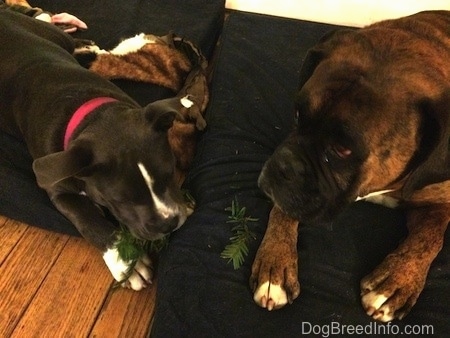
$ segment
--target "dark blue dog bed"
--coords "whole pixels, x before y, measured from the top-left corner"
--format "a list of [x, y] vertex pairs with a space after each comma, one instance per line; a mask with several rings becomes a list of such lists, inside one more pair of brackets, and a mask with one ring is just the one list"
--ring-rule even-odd
[[[432, 265], [425, 288], [412, 312], [404, 320], [385, 325], [376, 323], [365, 314], [360, 303], [359, 280], [374, 268], [406, 235], [404, 216], [400, 212], [365, 202], [357, 202], [332, 223], [320, 226], [304, 225], [300, 228], [298, 245], [301, 294], [293, 304], [271, 313], [254, 304], [248, 282], [252, 262], [264, 232], [271, 204], [258, 188], [256, 182], [263, 163], [292, 128], [294, 115], [294, 100], [300, 68], [307, 50], [325, 33], [338, 27], [330, 25], [231, 11], [223, 27], [211, 87], [211, 100], [206, 115], [208, 127], [201, 137], [193, 167], [185, 184], [197, 202], [197, 209], [181, 229], [172, 234], [169, 245], [162, 253], [158, 270], [158, 296], [152, 330], [152, 337], [277, 337], [320, 336], [346, 325], [360, 326], [364, 330], [360, 336], [383, 332], [393, 336], [409, 329], [433, 329], [435, 334], [444, 336], [450, 332], [450, 236], [447, 232], [447, 244]], [[224, 1], [215, 0], [107, 1], [38, 0], [31, 3], [54, 13], [66, 11], [78, 16], [88, 24], [89, 29], [75, 35], [93, 40], [105, 49], [112, 48], [122, 39], [144, 32], [162, 35], [172, 31], [197, 43], [210, 59], [222, 28]], [[76, 229], [53, 208], [45, 193], [37, 188], [31, 168], [31, 161], [23, 143], [0, 132], [0, 214], [51, 230], [76, 235]], [[242, 267], [236, 270], [220, 256], [232, 235], [233, 224], [227, 223], [233, 199], [247, 209], [247, 215], [259, 219], [248, 224], [257, 237], [249, 242], [249, 253]], [[141, 104], [174, 94], [164, 88], [118, 80], [119, 85]]]

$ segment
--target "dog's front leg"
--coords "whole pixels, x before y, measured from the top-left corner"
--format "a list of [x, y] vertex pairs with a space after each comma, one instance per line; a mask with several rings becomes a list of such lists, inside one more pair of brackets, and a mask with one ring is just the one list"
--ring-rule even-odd
[[86, 196], [74, 194], [57, 194], [52, 197], [52, 201], [59, 211], [64, 215], [72, 222], [83, 237], [89, 242], [101, 250], [103, 254], [103, 258], [112, 275], [117, 281], [122, 282], [122, 286], [130, 288], [134, 290], [139, 290], [147, 286], [151, 281], [153, 276], [152, 269], [152, 263], [149, 257], [145, 255], [138, 260], [133, 267], [133, 262], [128, 262], [121, 259], [115, 245], [118, 240], [116, 233], [117, 228], [103, 216], [99, 208]]
[[416, 302], [424, 286], [428, 271], [432, 262], [443, 246], [444, 235], [450, 219], [450, 204], [440, 204], [408, 210], [408, 227], [409, 233], [406, 239], [394, 252], [387, 256], [379, 266], [370, 274], [362, 279], [361, 284], [362, 304], [368, 315], [377, 320], [388, 322], [395, 318], [402, 319], [411, 309]]
[[296, 299], [300, 292], [300, 286], [298, 280], [298, 260], [297, 249], [298, 221], [290, 218], [286, 215], [275, 205], [270, 213], [267, 229], [256, 255], [252, 268], [252, 273], [250, 279], [250, 285], [254, 292], [254, 301], [260, 306], [269, 310], [280, 308]]

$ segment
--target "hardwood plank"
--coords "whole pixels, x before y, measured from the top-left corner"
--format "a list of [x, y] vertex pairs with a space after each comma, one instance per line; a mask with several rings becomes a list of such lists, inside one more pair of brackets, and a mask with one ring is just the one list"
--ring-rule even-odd
[[145, 289], [138, 292], [124, 289], [115, 289], [111, 291], [99, 317], [97, 322], [92, 331], [90, 337], [122, 337], [126, 338], [130, 337], [139, 338], [148, 336], [150, 325], [154, 312], [156, 292], [156, 280], [154, 280], [152, 285]]
[[11, 337], [86, 337], [93, 326], [112, 284], [112, 277], [107, 269], [99, 252], [83, 239], [71, 237], [60, 256], [18, 324]]
[[28, 226], [28, 225], [12, 220], [0, 215], [0, 266], [17, 243], [22, 237], [24, 233]]
[[[69, 236], [51, 233], [32, 227], [27, 227], [23, 235], [0, 266], [0, 336], [9, 337], [23, 313], [32, 299], [62, 250], [68, 239]], [[2, 237], [2, 243], [6, 240]]]
[[53, 337], [87, 336], [94, 337], [147, 337], [154, 311], [156, 291], [156, 282], [146, 289], [139, 292], [119, 288], [111, 289], [113, 280], [98, 251], [82, 239], [50, 232], [23, 224], [0, 216], [0, 337], [40, 337], [49, 335]]

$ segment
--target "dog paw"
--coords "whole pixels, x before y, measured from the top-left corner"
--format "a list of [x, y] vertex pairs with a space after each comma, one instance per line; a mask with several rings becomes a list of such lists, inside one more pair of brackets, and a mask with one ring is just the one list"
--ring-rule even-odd
[[207, 124], [203, 116], [204, 113], [209, 100], [209, 94], [207, 80], [203, 68], [199, 66], [192, 70], [186, 79], [184, 86], [177, 95], [181, 98], [181, 102], [185, 110], [181, 112], [183, 116], [188, 116], [190, 120], [194, 120], [196, 123], [196, 128], [199, 130], [204, 130]]
[[146, 255], [142, 256], [133, 266], [132, 262], [127, 262], [121, 259], [117, 249], [108, 249], [103, 255], [104, 260], [111, 273], [116, 281], [120, 282], [122, 287], [131, 289], [138, 291], [146, 287], [152, 283], [153, 272], [151, 259]]
[[257, 287], [253, 298], [256, 303], [262, 307], [270, 311], [274, 309], [278, 309], [282, 307], [288, 303], [288, 297], [286, 292], [282, 286], [273, 284], [267, 281]]
[[400, 319], [404, 318], [415, 304], [424, 286], [425, 282], [427, 268], [423, 268], [420, 264], [412, 259], [408, 259], [400, 255], [389, 255], [373, 272], [362, 279], [361, 284], [361, 299], [363, 307], [368, 315], [374, 319], [383, 322], [389, 322], [396, 318]]
[[196, 126], [197, 130], [201, 131], [205, 129], [207, 125], [207, 123], [205, 119], [203, 117], [201, 112], [198, 108], [196, 109], [192, 109], [192, 107], [189, 113], [189, 116], [196, 121]]
[[297, 255], [293, 253], [289, 254], [282, 250], [270, 256], [265, 255], [264, 252], [258, 252], [252, 267], [252, 274], [250, 278], [250, 285], [254, 293], [254, 301], [260, 306], [270, 311], [274, 309], [278, 309], [293, 301], [300, 293], [300, 286], [298, 278]]
[[181, 110], [181, 115], [189, 117], [189, 120], [195, 121], [195, 125], [197, 129], [201, 131], [205, 129], [207, 124], [206, 121], [202, 115], [202, 111], [201, 108], [194, 97], [190, 95], [188, 95], [180, 99], [180, 101], [183, 107]]

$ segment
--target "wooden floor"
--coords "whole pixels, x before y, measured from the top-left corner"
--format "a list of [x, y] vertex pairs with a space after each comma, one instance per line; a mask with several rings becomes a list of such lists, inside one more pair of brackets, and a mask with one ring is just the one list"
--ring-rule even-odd
[[113, 280], [98, 251], [87, 244], [83, 239], [50, 232], [26, 225], [0, 216], [0, 337], [101, 337], [147, 337], [153, 315], [156, 290], [155, 282], [151, 287], [139, 292], [113, 287]]

